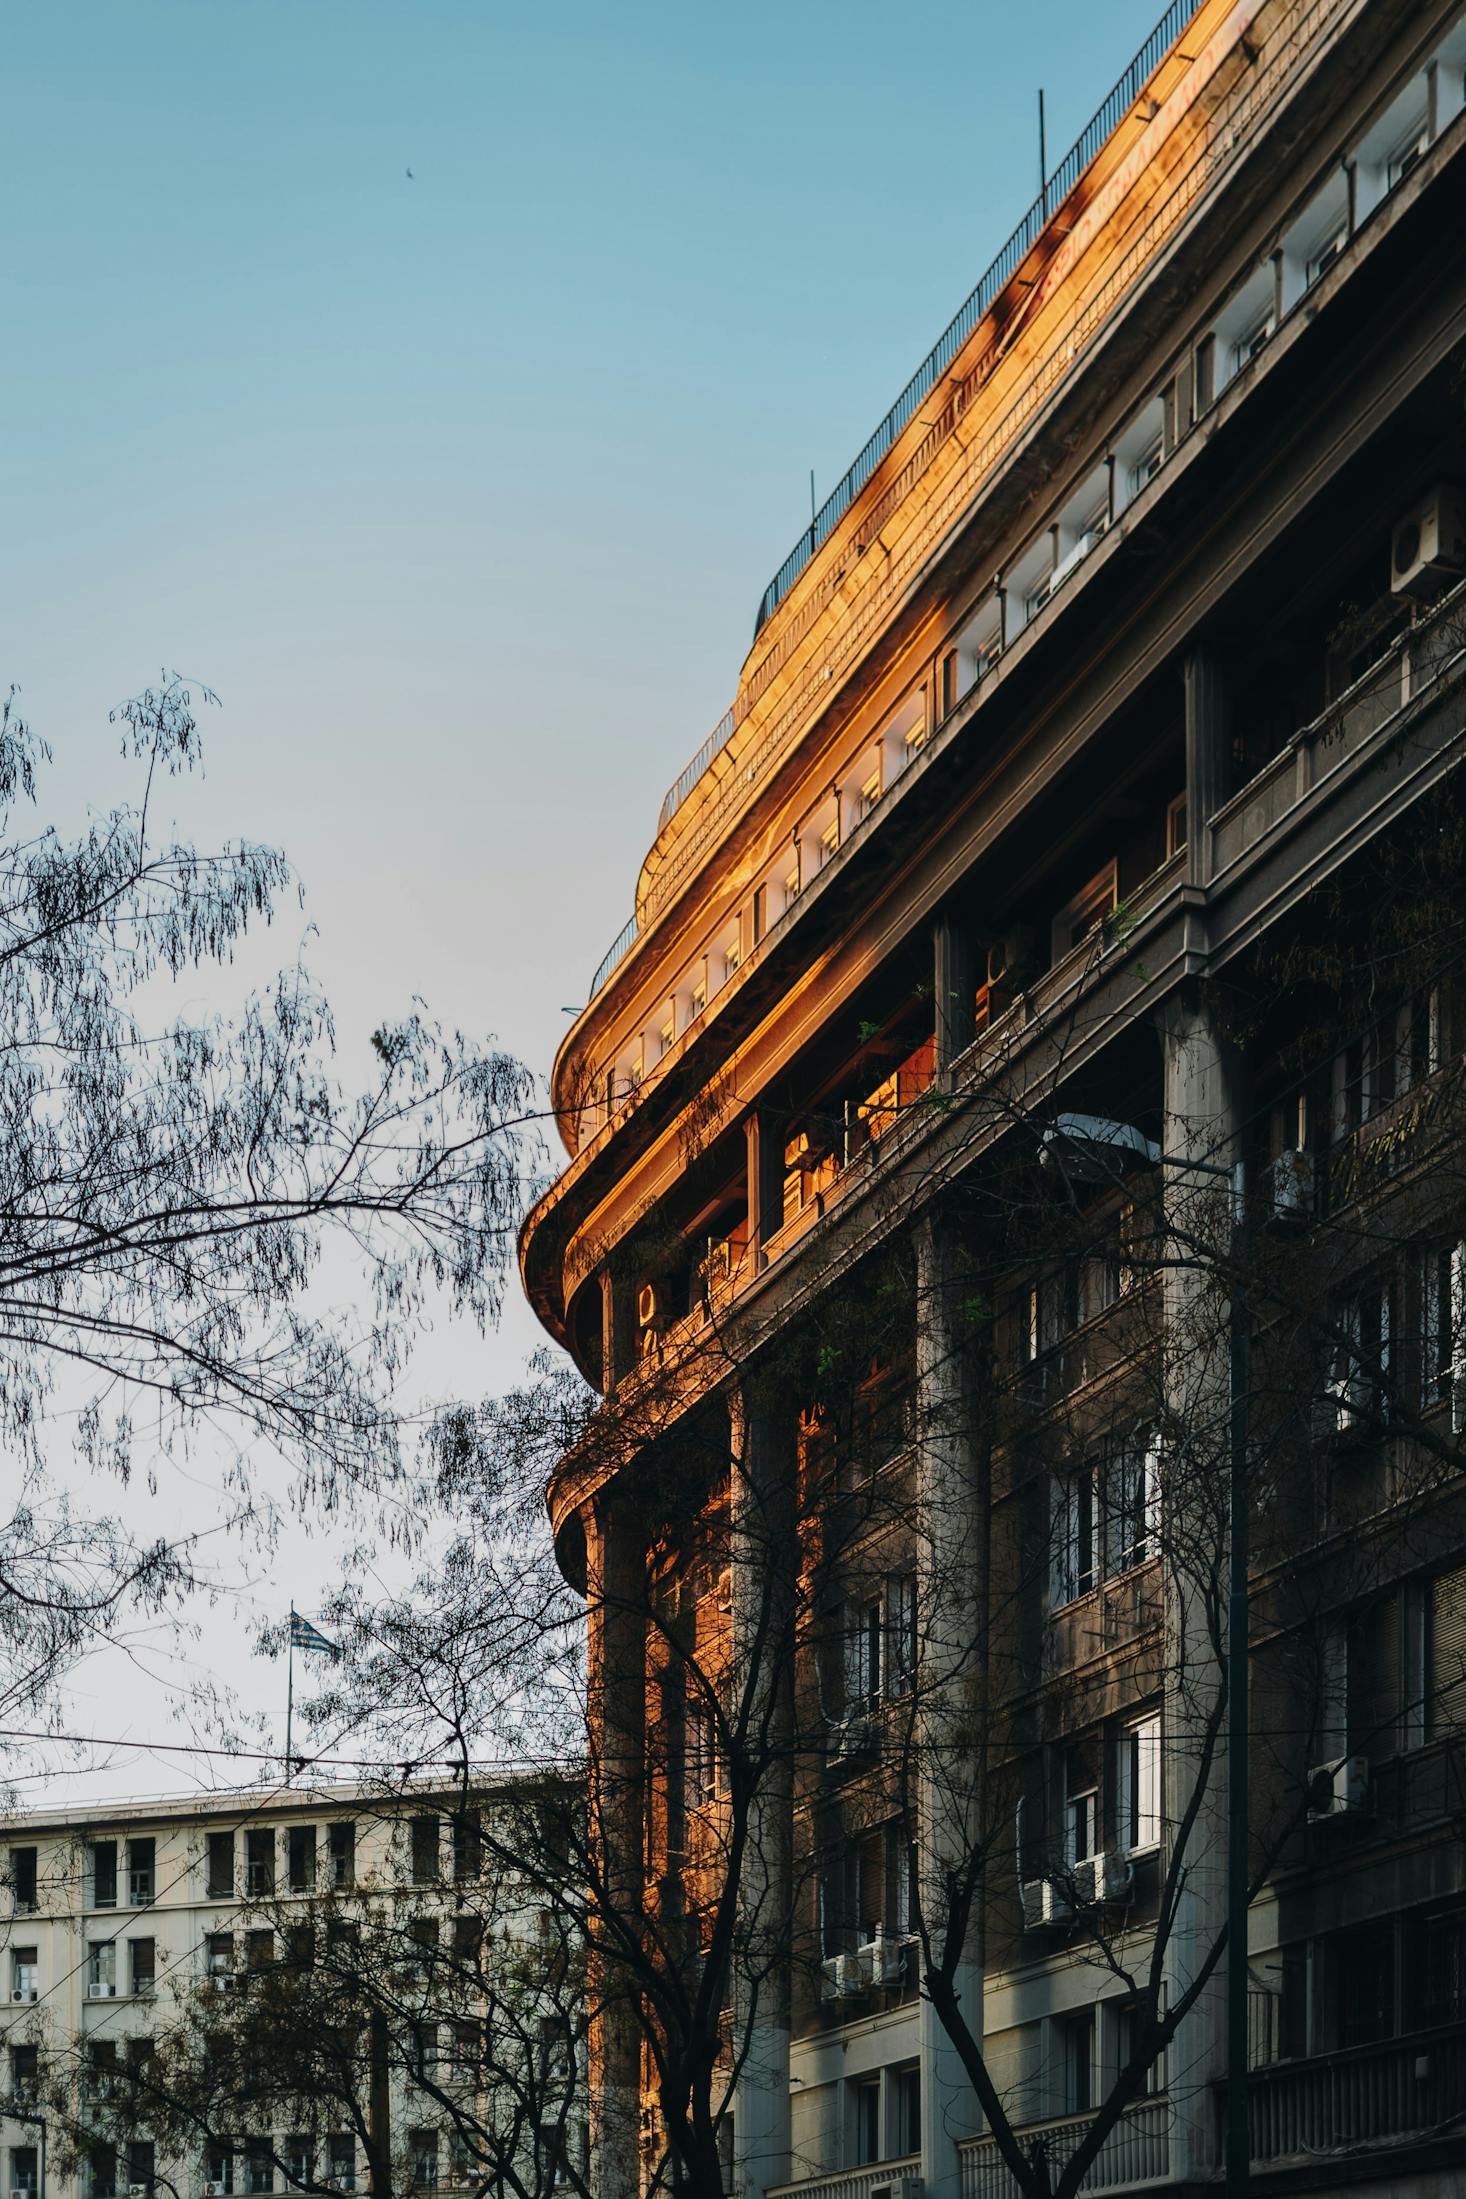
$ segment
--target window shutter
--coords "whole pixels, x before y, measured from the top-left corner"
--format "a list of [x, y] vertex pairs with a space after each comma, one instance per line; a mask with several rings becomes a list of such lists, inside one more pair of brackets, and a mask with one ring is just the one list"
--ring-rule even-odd
[[1427, 1730], [1434, 1734], [1454, 1730], [1466, 1725], [1466, 1567], [1438, 1577], [1431, 1584], [1429, 1657], [1429, 1692]]

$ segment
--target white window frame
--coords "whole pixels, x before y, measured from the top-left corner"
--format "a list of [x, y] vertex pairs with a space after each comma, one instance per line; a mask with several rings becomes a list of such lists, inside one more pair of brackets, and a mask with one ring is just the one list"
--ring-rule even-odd
[[1162, 1733], [1160, 1713], [1156, 1712], [1122, 1727], [1117, 1739], [1117, 1792], [1116, 1833], [1121, 1852], [1131, 1855], [1152, 1852], [1160, 1847], [1162, 1815]]

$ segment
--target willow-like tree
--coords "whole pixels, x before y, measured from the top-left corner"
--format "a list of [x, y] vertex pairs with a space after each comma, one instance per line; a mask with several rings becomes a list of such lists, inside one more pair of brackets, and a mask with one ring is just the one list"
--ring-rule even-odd
[[[496, 1311], [531, 1133], [531, 1079], [506, 1053], [439, 1029], [419, 1006], [372, 1033], [373, 1075], [361, 1091], [347, 1091], [334, 1072], [331, 1010], [298, 963], [225, 1015], [179, 1011], [185, 981], [228, 969], [245, 942], [300, 893], [284, 854], [243, 840], [206, 851], [157, 830], [160, 792], [171, 778], [200, 769], [199, 705], [216, 698], [172, 675], [112, 713], [136, 789], [71, 839], [45, 820], [51, 752], [8, 700], [0, 713], [0, 1439], [13, 1465], [0, 1531], [0, 1716], [45, 1713], [67, 1662], [133, 1611], [166, 1607], [191, 1578], [187, 1542], [137, 1540], [113, 1503], [93, 1504], [77, 1492], [192, 1451], [219, 1473], [226, 1518], [268, 1533], [279, 1490], [260, 1485], [258, 1461], [284, 1459], [296, 1504], [334, 1506], [346, 1491], [387, 1493], [407, 1469], [396, 1393], [415, 1329], [430, 1301], [485, 1323]], [[326, 1299], [345, 1263], [356, 1284], [339, 1314]]]

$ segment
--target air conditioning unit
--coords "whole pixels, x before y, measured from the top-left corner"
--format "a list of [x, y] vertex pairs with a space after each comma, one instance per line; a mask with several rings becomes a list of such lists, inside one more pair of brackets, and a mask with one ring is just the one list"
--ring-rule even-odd
[[1022, 1888], [1023, 1921], [1025, 1930], [1052, 1928], [1072, 1921], [1073, 1907], [1069, 1887], [1062, 1881], [1046, 1878], [1024, 1884]]
[[840, 1954], [823, 1960], [821, 1997], [826, 2003], [863, 1998], [867, 1990], [865, 1973], [859, 1956], [854, 1954]]
[[208, 2181], [205, 2185], [205, 2199], [224, 2199], [226, 2188], [222, 2181]]
[[1312, 1768], [1308, 1771], [1308, 1820], [1316, 1822], [1342, 1815], [1363, 1813], [1369, 1806], [1369, 1761], [1364, 1755], [1348, 1755]]
[[211, 1971], [209, 1974], [210, 1984], [215, 1991], [223, 1992], [231, 1989], [234, 1982], [233, 1973], [225, 1971]]
[[715, 1602], [718, 1609], [723, 1612], [731, 1612], [733, 1604], [733, 1581], [732, 1570], [730, 1566], [719, 1573], [715, 1586]]
[[12, 1990], [10, 1998], [13, 2003], [35, 2003], [38, 1998], [38, 1991], [34, 1988], [19, 1988]]
[[1124, 1903], [1131, 1895], [1133, 1880], [1132, 1866], [1127, 1858], [1110, 1852], [1100, 1852], [1076, 1862], [1073, 1868], [1074, 1893], [1077, 1901], [1098, 1906]]
[[1270, 1219], [1279, 1223], [1306, 1221], [1313, 1216], [1315, 1195], [1312, 1154], [1298, 1148], [1282, 1151], [1273, 1162], [1268, 1172]]
[[1466, 570], [1466, 513], [1459, 490], [1439, 484], [1393, 527], [1391, 542], [1391, 592], [1428, 599], [1439, 593], [1449, 581]]
[[922, 2199], [923, 2187], [922, 2179], [916, 2176], [902, 2175], [875, 2183], [870, 2188], [869, 2199]]
[[900, 1985], [904, 1972], [901, 1941], [882, 1932], [856, 1950], [865, 1982], [872, 1987], [888, 1988]]
[[149, 2187], [145, 2184], [129, 2184], [128, 2189], [128, 2199], [148, 2199]]
[[115, 1983], [103, 1981], [93, 1981], [88, 1983], [87, 1994], [89, 1999], [105, 1999], [115, 1997], [116, 1991]]

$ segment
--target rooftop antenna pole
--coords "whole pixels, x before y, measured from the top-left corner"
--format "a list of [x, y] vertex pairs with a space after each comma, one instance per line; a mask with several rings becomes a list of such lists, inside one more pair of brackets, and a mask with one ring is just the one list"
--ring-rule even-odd
[[1041, 86], [1038, 91], [1038, 117], [1041, 219], [1047, 220], [1047, 170], [1044, 90]]

